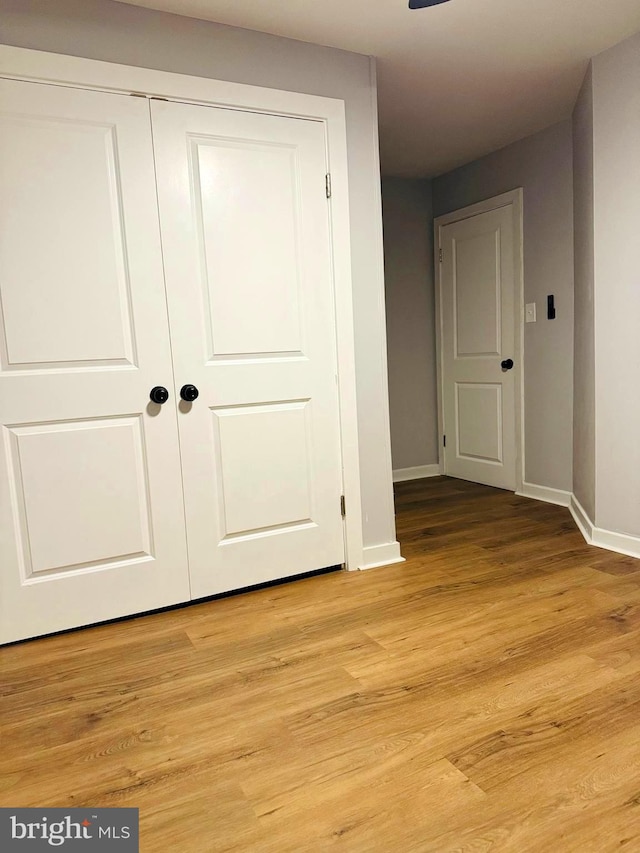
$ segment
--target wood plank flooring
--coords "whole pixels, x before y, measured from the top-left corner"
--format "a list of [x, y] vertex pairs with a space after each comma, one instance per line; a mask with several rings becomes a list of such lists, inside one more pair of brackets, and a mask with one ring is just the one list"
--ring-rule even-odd
[[407, 563], [361, 573], [335, 573], [147, 617], [0, 649], [1, 697], [0, 806], [132, 806], [139, 807], [143, 853], [378, 851], [382, 853], [511, 851], [545, 853], [640, 851], [640, 561], [586, 546], [567, 510], [462, 481], [437, 478], [397, 486], [398, 533]]

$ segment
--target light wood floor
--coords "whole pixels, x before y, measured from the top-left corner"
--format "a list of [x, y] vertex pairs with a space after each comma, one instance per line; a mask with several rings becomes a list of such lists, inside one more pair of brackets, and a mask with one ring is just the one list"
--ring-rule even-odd
[[398, 529], [407, 563], [363, 573], [335, 573], [180, 610], [2, 649], [0, 806], [139, 806], [143, 853], [362, 851], [405, 853], [412, 851], [534, 851], [542, 853], [640, 851], [640, 562], [586, 546], [566, 510], [469, 483], [441, 478], [399, 485], [397, 491]]

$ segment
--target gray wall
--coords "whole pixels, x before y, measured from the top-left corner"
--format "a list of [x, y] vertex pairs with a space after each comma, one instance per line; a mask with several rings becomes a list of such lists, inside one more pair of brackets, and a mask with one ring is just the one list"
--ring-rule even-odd
[[597, 526], [616, 532], [640, 535], [640, 154], [640, 38], [640, 34], [593, 58], [593, 103], [595, 306], [596, 491], [595, 519]]
[[392, 460], [394, 470], [438, 463], [434, 297], [431, 181], [384, 177], [382, 184], [388, 357]]
[[[438, 216], [518, 187], [524, 189], [524, 274], [525, 302], [536, 302], [538, 321], [534, 324], [525, 324], [525, 482], [568, 491], [572, 491], [573, 371], [573, 222], [572, 125], [570, 119], [433, 180], [433, 213]], [[557, 318], [551, 322], [546, 319], [546, 294], [555, 294]]]
[[595, 364], [594, 341], [594, 280], [593, 153], [593, 107], [592, 74], [590, 66], [576, 103], [573, 114], [574, 200], [574, 368], [573, 493], [591, 519], [595, 519]]
[[356, 347], [356, 363], [365, 546], [386, 543], [395, 540], [392, 494], [387, 388], [376, 96], [374, 68], [368, 57], [296, 41], [103, 0], [0, 0], [0, 41], [12, 45], [194, 75], [344, 99], [346, 105]]

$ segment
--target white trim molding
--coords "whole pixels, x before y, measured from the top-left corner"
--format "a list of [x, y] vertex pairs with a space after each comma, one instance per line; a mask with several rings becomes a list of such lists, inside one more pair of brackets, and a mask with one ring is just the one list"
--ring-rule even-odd
[[364, 548], [364, 560], [359, 570], [366, 570], [404, 562], [405, 558], [401, 557], [399, 541], [392, 542], [373, 546], [368, 546]]
[[616, 532], [594, 527], [591, 544], [604, 549], [612, 551], [635, 558], [640, 559], [640, 537]]
[[573, 496], [571, 492], [525, 482], [523, 482], [521, 488], [515, 492], [517, 495], [532, 499], [549, 503], [565, 507], [570, 507]]
[[586, 512], [573, 493], [570, 499], [569, 509], [574, 520], [585, 540], [589, 544], [593, 544], [593, 537], [594, 525]]
[[572, 494], [571, 498], [570, 511], [577, 525], [588, 544], [635, 558], [640, 558], [640, 537], [608, 530], [596, 527], [576, 497]]
[[439, 476], [442, 474], [442, 466], [438, 463], [393, 470], [393, 481], [394, 483]]

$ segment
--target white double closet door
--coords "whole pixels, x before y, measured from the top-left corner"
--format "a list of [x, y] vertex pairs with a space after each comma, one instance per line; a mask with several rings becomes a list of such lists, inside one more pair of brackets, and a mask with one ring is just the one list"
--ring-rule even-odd
[[[152, 609], [344, 562], [335, 329], [328, 203], [324, 191], [327, 146], [322, 122], [24, 82], [0, 80], [0, 590], [1, 612], [0, 641], [7, 642]], [[164, 386], [170, 398], [162, 405], [150, 401], [150, 390]], [[179, 394], [185, 384], [197, 388], [198, 398], [185, 402]]]

